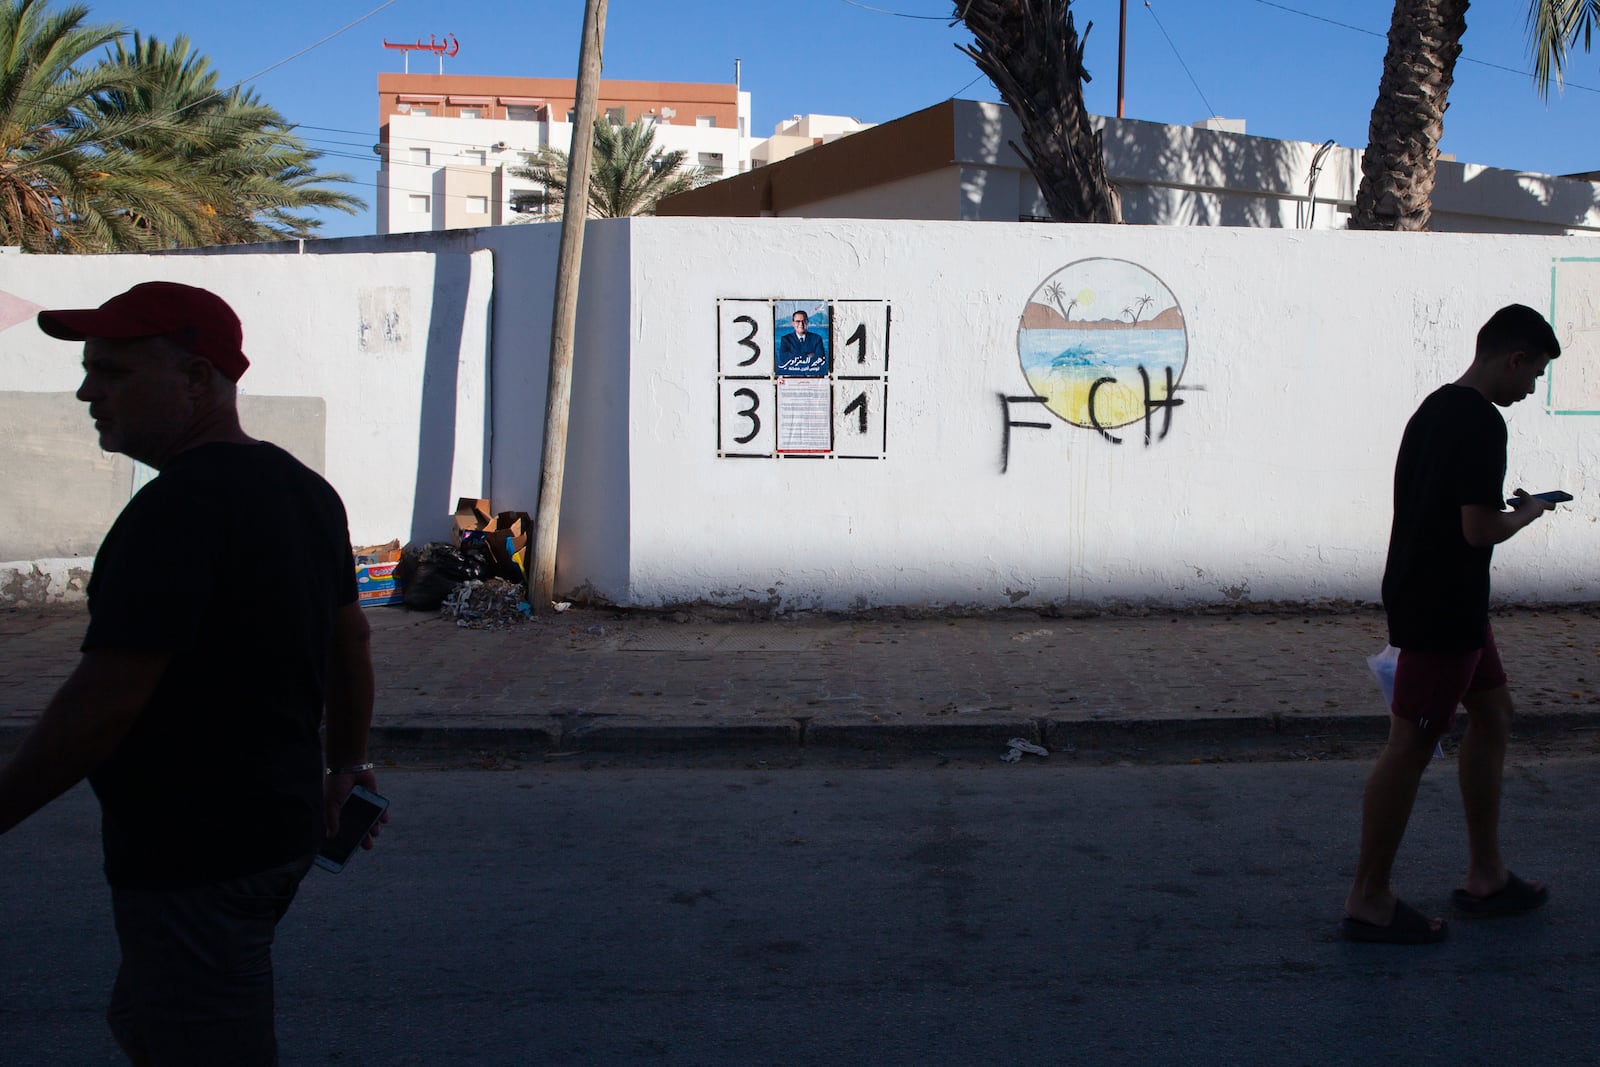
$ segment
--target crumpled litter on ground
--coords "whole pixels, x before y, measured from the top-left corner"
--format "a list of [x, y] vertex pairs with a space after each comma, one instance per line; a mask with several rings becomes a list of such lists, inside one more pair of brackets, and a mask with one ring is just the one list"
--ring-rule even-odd
[[1027, 753], [1042, 756], [1049, 756], [1049, 750], [1037, 744], [1028, 741], [1022, 738], [1013, 738], [1008, 741], [1008, 751], [1000, 757], [1003, 762], [1013, 763], [1021, 760], [1023, 754]]
[[445, 599], [440, 608], [441, 615], [456, 619], [457, 627], [477, 629], [498, 629], [522, 622], [531, 617], [531, 606], [526, 599], [522, 585], [498, 578], [492, 578], [482, 581], [469, 581], [458, 584]]

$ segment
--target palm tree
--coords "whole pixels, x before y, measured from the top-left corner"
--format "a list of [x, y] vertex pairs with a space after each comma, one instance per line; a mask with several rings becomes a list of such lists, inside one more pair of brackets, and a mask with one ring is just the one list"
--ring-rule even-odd
[[172, 124], [164, 117], [96, 123], [91, 116], [95, 96], [131, 86], [132, 71], [85, 63], [86, 56], [118, 39], [122, 31], [110, 26], [85, 25], [88, 8], [73, 5], [52, 13], [41, 0], [0, 0], [0, 242], [35, 252], [104, 251], [145, 246], [134, 218], [157, 220], [173, 233], [187, 233], [198, 220], [191, 178], [163, 162], [140, 157], [106, 141], [141, 124], [152, 137], [172, 134]]
[[1542, 97], [1548, 97], [1549, 83], [1553, 77], [1559, 87], [1563, 81], [1567, 56], [1573, 43], [1581, 39], [1583, 49], [1589, 52], [1593, 27], [1600, 19], [1600, 0], [1531, 0], [1528, 18], [1531, 50], [1533, 54], [1535, 84]]
[[[588, 194], [588, 218], [615, 218], [654, 214], [658, 200], [699, 186], [706, 178], [699, 167], [686, 167], [687, 151], [655, 148], [653, 126], [642, 119], [627, 125], [613, 125], [602, 118], [595, 123], [592, 166]], [[540, 183], [544, 191], [542, 197], [521, 197], [519, 204], [544, 203], [550, 210], [548, 217], [560, 217], [567, 195], [568, 153], [557, 149], [544, 148], [528, 157], [528, 165], [510, 169], [511, 175]]]
[[1362, 177], [1349, 226], [1354, 229], [1419, 231], [1427, 229], [1444, 113], [1463, 34], [1468, 0], [1395, 0], [1378, 97], [1371, 113], [1367, 146], [1362, 157]]
[[1120, 200], [1106, 173], [1100, 132], [1091, 129], [1082, 86], [1091, 79], [1083, 63], [1085, 41], [1093, 23], [1088, 23], [1081, 39], [1075, 30], [1070, 0], [956, 0], [954, 11], [976, 38], [976, 43], [961, 48], [994, 83], [1022, 126], [1025, 147], [1011, 143], [1033, 173], [1054, 219], [1065, 222], [1122, 222]]
[[[1362, 159], [1363, 174], [1350, 224], [1353, 229], [1426, 230], [1444, 117], [1470, 0], [1395, 0], [1382, 76], [1369, 127], [1369, 142]], [[1536, 87], [1545, 95], [1552, 74], [1559, 84], [1569, 48], [1581, 38], [1584, 49], [1589, 49], [1591, 29], [1600, 14], [1600, 0], [1529, 0], [1530, 38]]]
[[253, 91], [236, 87], [219, 91], [217, 74], [182, 35], [170, 45], [135, 34], [131, 50], [118, 43], [107, 64], [128, 73], [127, 85], [96, 95], [92, 112], [98, 122], [165, 116], [176, 126], [176, 136], [157, 125], [136, 126], [113, 142], [142, 158], [164, 161], [188, 174], [201, 192], [200, 206], [204, 219], [200, 242], [191, 242], [147, 219], [140, 221], [155, 243], [228, 244], [312, 237], [322, 221], [305, 213], [311, 209], [333, 209], [353, 214], [364, 205], [358, 197], [326, 187], [330, 183], [352, 181], [346, 173], [319, 174], [313, 164], [322, 154], [306, 147], [276, 110], [261, 102]]

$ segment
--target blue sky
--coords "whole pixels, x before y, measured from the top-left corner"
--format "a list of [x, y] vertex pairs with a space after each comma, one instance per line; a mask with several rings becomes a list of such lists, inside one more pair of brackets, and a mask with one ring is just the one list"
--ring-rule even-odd
[[[92, 19], [167, 40], [186, 34], [228, 82], [244, 80], [300, 127], [301, 136], [326, 154], [320, 168], [349, 172], [370, 205], [376, 173], [377, 74], [402, 69], [402, 55], [381, 44], [455, 34], [461, 51], [445, 63], [445, 73], [569, 77], [576, 71], [583, 0], [488, 0], [469, 6], [416, 0], [280, 0], [274, 5], [218, 4], [213, 0], [86, 0]], [[752, 94], [756, 135], [795, 113], [845, 114], [867, 122], [885, 122], [950, 97], [999, 100], [997, 91], [954, 46], [971, 40], [962, 27], [948, 25], [949, 0], [610, 0], [604, 77], [633, 80], [732, 82], [735, 59], [742, 60], [742, 86]], [[1212, 114], [1245, 119], [1250, 134], [1361, 147], [1379, 79], [1392, 0], [1149, 0], [1128, 0], [1125, 114], [1131, 118], [1186, 125]], [[1464, 161], [1554, 174], [1600, 169], [1600, 54], [1575, 56], [1566, 92], [1541, 101], [1527, 76], [1526, 0], [1482, 0], [1472, 6], [1441, 148]], [[1076, 0], [1072, 7], [1080, 30], [1088, 21], [1089, 110], [1116, 114], [1118, 0]], [[326, 236], [372, 233], [371, 209], [360, 217], [328, 216]], [[288, 58], [381, 7], [375, 15], [297, 58]], [[411, 71], [437, 70], [437, 61], [414, 52]]]

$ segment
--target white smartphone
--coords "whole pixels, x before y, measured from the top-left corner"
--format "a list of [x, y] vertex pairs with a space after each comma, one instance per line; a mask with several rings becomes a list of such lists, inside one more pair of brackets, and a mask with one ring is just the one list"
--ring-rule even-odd
[[340, 872], [366, 836], [382, 817], [389, 804], [387, 799], [356, 784], [341, 806], [338, 832], [334, 837], [326, 839], [314, 861], [317, 866], [335, 873]]

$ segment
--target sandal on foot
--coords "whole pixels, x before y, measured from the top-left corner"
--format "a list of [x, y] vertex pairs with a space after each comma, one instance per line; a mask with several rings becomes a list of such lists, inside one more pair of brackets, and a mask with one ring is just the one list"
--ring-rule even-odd
[[1346, 916], [1342, 923], [1343, 936], [1353, 942], [1411, 945], [1429, 944], [1444, 941], [1448, 934], [1448, 925], [1442, 922], [1436, 929], [1427, 917], [1410, 905], [1397, 900], [1393, 916], [1387, 925], [1374, 924]]
[[1455, 890], [1452, 895], [1452, 904], [1457, 913], [1467, 918], [1493, 918], [1520, 915], [1537, 909], [1545, 904], [1549, 896], [1548, 887], [1535, 888], [1526, 881], [1508, 872], [1508, 880], [1505, 886], [1497, 892], [1481, 897], [1470, 894], [1463, 888]]

